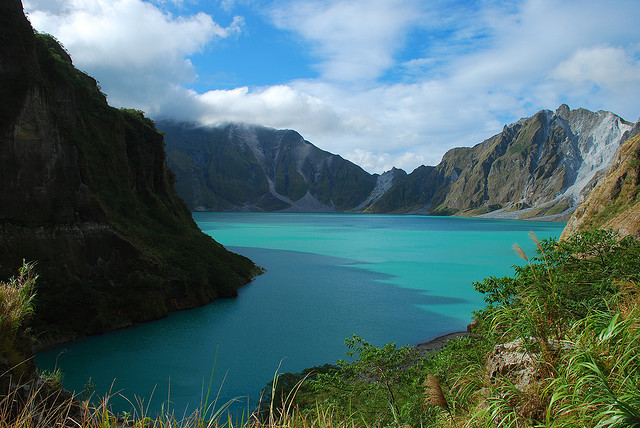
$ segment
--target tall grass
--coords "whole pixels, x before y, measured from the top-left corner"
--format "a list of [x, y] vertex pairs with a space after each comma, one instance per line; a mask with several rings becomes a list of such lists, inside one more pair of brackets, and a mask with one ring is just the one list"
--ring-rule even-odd
[[35, 263], [22, 262], [23, 264], [19, 269], [18, 275], [11, 278], [5, 282], [0, 282], [0, 333], [5, 334], [12, 334], [20, 327], [27, 317], [33, 314], [33, 301], [35, 297], [35, 283], [38, 277], [34, 270]]
[[491, 306], [480, 312], [481, 319], [491, 327], [484, 332], [496, 343], [519, 340], [530, 359], [519, 367], [528, 369], [533, 375], [526, 389], [516, 387], [517, 373], [507, 373], [486, 381], [486, 403], [473, 414], [474, 424], [514, 426], [640, 426], [640, 316], [638, 283], [640, 272], [639, 246], [637, 241], [616, 239], [611, 233], [598, 232], [572, 238], [568, 243], [536, 242], [539, 255], [532, 263], [521, 250], [517, 251], [527, 262], [527, 267], [517, 269], [515, 284], [511, 281], [486, 282], [479, 287], [496, 297], [508, 289], [509, 297], [496, 306]]

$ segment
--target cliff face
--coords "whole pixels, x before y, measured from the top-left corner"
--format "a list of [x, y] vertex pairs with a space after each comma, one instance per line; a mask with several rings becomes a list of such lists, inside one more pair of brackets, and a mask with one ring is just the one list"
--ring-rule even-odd
[[171, 311], [203, 304], [215, 298], [235, 295], [237, 288], [249, 281], [258, 270], [248, 259], [228, 252], [220, 245], [197, 229], [187, 208], [174, 191], [173, 178], [166, 165], [162, 136], [141, 112], [120, 110], [109, 107], [95, 80], [74, 68], [67, 53], [51, 36], [35, 35], [25, 17], [19, 0], [5, 0], [0, 6], [0, 93], [3, 99], [0, 115], [0, 277], [9, 277], [24, 260], [37, 262], [39, 276], [35, 326], [49, 339], [64, 338], [100, 332], [165, 315]]
[[581, 231], [599, 228], [616, 230], [621, 236], [631, 235], [636, 238], [640, 238], [640, 134], [640, 121], [633, 131], [634, 136], [625, 141], [618, 151], [609, 170], [571, 217], [561, 236], [561, 240]]
[[350, 211], [367, 200], [378, 183], [378, 176], [369, 174], [356, 165], [340, 157], [321, 150], [304, 140], [297, 132], [289, 130], [277, 130], [264, 127], [232, 124], [222, 127], [200, 127], [187, 124], [163, 121], [158, 123], [158, 128], [165, 132], [169, 166], [176, 174], [178, 191], [193, 210], [207, 210], [288, 211], [313, 212]]
[[555, 113], [547, 110], [508, 126], [499, 134], [471, 148], [455, 148], [446, 153], [438, 166], [419, 168], [398, 183], [367, 210], [371, 212], [420, 213], [430, 214], [487, 215], [499, 217], [523, 218], [549, 216], [566, 219], [592, 187], [592, 183], [597, 180], [611, 163], [615, 152], [633, 125], [609, 112], [592, 112], [583, 109], [571, 110], [564, 104]]

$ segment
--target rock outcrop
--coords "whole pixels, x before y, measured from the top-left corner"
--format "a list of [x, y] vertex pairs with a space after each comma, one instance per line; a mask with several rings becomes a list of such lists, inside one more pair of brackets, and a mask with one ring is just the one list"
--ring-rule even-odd
[[579, 232], [592, 229], [611, 229], [617, 231], [620, 236], [632, 236], [640, 239], [640, 133], [640, 122], [638, 122], [632, 132], [634, 136], [625, 141], [619, 149], [609, 169], [604, 177], [589, 194], [585, 200], [578, 208], [568, 222], [561, 236], [561, 240]]
[[187, 207], [174, 191], [172, 174], [167, 168], [162, 136], [141, 112], [110, 108], [95, 80], [74, 68], [69, 55], [53, 37], [35, 33], [24, 15], [21, 0], [4, 0], [0, 5], [0, 197], [0, 277], [8, 278], [25, 260], [35, 262], [40, 279], [38, 283], [35, 326], [42, 340], [66, 340], [76, 336], [100, 332], [163, 316], [171, 311], [203, 304], [217, 297], [234, 296], [240, 286], [251, 280], [258, 268], [248, 259], [229, 252], [197, 228]]

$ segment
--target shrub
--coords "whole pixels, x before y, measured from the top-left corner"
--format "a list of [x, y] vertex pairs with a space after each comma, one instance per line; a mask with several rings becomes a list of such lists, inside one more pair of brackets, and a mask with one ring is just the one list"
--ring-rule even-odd
[[24, 320], [34, 312], [33, 303], [35, 296], [35, 283], [38, 276], [33, 269], [35, 264], [24, 262], [19, 269], [18, 275], [13, 277], [5, 282], [0, 282], [0, 333], [7, 334], [13, 334], [22, 324]]

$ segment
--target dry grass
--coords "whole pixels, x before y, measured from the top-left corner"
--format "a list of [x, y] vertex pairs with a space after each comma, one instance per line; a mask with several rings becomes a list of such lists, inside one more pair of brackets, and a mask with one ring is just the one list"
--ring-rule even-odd
[[32, 388], [28, 393], [24, 387], [14, 389], [0, 400], [0, 428], [50, 428], [57, 427], [80, 428], [281, 428], [343, 428], [354, 428], [365, 426], [354, 420], [336, 420], [331, 411], [318, 408], [313, 417], [292, 406], [277, 411], [265, 418], [260, 418], [256, 412], [246, 416], [234, 416], [225, 411], [224, 406], [211, 414], [211, 409], [200, 409], [191, 414], [178, 417], [172, 413], [162, 413], [152, 416], [144, 414], [144, 408], [129, 415], [116, 415], [110, 408], [110, 395], [94, 402], [87, 401], [79, 401], [74, 398], [60, 399], [60, 392], [51, 392], [41, 384], [38, 388]]

